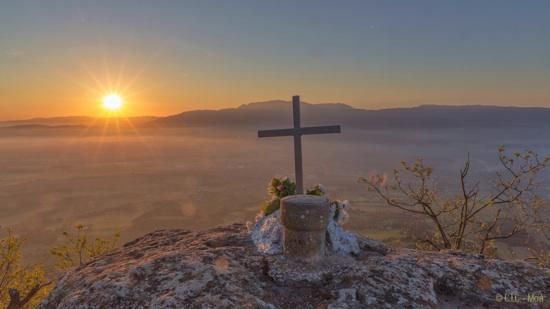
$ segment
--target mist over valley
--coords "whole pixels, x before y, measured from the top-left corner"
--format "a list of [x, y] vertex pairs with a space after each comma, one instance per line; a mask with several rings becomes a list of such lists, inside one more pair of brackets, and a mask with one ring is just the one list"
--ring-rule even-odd
[[[262, 202], [267, 199], [266, 186], [272, 176], [293, 176], [292, 138], [257, 139], [257, 129], [291, 127], [292, 120], [289, 102], [272, 101], [245, 105], [238, 108], [215, 111], [194, 111], [166, 117], [154, 117], [98, 119], [83, 117], [69, 117], [0, 122], [0, 226], [12, 228], [27, 239], [28, 256], [35, 260], [48, 259], [48, 250], [63, 231], [78, 223], [89, 225], [97, 235], [111, 235], [119, 230], [125, 242], [156, 229], [179, 228], [198, 230], [229, 223], [253, 220]], [[472, 181], [478, 179], [487, 180], [481, 185], [488, 187], [491, 178], [499, 167], [497, 148], [504, 144], [510, 151], [531, 149], [543, 155], [550, 153], [550, 142], [546, 137], [550, 122], [550, 109], [471, 106], [459, 107], [437, 106], [370, 111], [357, 109], [343, 104], [303, 104], [303, 125], [322, 125], [341, 124], [343, 132], [338, 135], [307, 136], [303, 137], [305, 185], [309, 187], [320, 183], [327, 187], [331, 198], [352, 200], [351, 220], [346, 227], [375, 238], [411, 246], [407, 241], [409, 233], [425, 233], [428, 229], [427, 222], [386, 206], [357, 179], [376, 173], [387, 173], [389, 177], [402, 160], [409, 161], [422, 157], [427, 164], [434, 167], [434, 177], [439, 188], [448, 194], [457, 194], [460, 170], [469, 153], [472, 163]], [[508, 249], [521, 253], [521, 241], [507, 243]], [[548, 198], [549, 178], [545, 173], [543, 193]]]

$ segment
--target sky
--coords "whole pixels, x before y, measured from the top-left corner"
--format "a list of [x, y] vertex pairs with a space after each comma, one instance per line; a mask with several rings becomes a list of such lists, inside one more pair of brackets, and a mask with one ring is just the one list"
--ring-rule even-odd
[[126, 115], [165, 115], [196, 109], [214, 109], [238, 106], [243, 103], [288, 98], [298, 93], [307, 102], [341, 102], [362, 108], [374, 109], [431, 104], [482, 104], [550, 107], [550, 1], [522, 0], [401, 1], [247, 0], [84, 1], [78, 0], [0, 0], [0, 119], [78, 115], [96, 115], [100, 113], [101, 97], [114, 90], [124, 97]]

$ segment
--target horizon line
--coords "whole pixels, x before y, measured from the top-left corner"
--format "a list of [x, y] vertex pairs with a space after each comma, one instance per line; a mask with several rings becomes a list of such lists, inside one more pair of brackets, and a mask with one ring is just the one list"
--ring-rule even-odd
[[[177, 115], [188, 112], [201, 111], [219, 111], [231, 109], [237, 109], [252, 104], [258, 104], [276, 102], [287, 103], [289, 104], [293, 102], [280, 99], [271, 99], [273, 100], [260, 101], [244, 103], [233, 107], [229, 107], [214, 109], [190, 109], [179, 112], [166, 114], [152, 115], [117, 116], [95, 116], [79, 114], [81, 115], [63, 115], [41, 116], [32, 116], [20, 118], [0, 118], [0, 122], [16, 122], [42, 120], [61, 118], [89, 118], [93, 119], [112, 118], [124, 118], [128, 119], [135, 118], [163, 118]], [[486, 104], [458, 104], [430, 103], [407, 106], [399, 106], [384, 108], [364, 108], [341, 102], [319, 102], [313, 103], [305, 101], [301, 101], [302, 104], [316, 105], [339, 104], [348, 106], [354, 109], [368, 111], [377, 111], [403, 109], [411, 109], [425, 107], [485, 107], [508, 108], [533, 109], [550, 109], [550, 103], [546, 106], [528, 106], [508, 105]]]

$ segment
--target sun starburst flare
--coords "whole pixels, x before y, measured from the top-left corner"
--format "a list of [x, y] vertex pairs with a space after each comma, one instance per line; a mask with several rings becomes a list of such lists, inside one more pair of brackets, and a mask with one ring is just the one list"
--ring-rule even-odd
[[118, 94], [116, 93], [111, 93], [105, 96], [104, 96], [102, 101], [104, 109], [111, 112], [119, 111], [123, 106], [124, 102], [123, 98]]

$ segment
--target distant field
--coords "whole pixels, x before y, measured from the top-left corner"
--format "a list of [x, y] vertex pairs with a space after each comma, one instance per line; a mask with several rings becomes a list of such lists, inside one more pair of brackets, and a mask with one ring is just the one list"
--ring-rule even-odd
[[[27, 250], [34, 260], [44, 260], [61, 231], [77, 223], [90, 224], [98, 235], [108, 235], [119, 230], [126, 241], [156, 229], [171, 228], [203, 229], [214, 226], [253, 219], [262, 200], [266, 198], [266, 184], [273, 175], [292, 175], [292, 143], [290, 138], [270, 139], [257, 139], [255, 131], [166, 129], [110, 131], [102, 137], [101, 131], [85, 131], [73, 128], [41, 130], [43, 129], [0, 130], [0, 225], [12, 228], [27, 239]], [[374, 172], [389, 172], [402, 161], [422, 157], [435, 167], [436, 179], [443, 191], [452, 191], [456, 184], [458, 171], [469, 151], [477, 177], [485, 178], [493, 173], [497, 165], [496, 149], [500, 143], [515, 149], [531, 148], [542, 153], [550, 153], [550, 141], [538, 136], [539, 132], [513, 130], [509, 132], [468, 130], [442, 131], [395, 131], [389, 130], [346, 131], [341, 135], [304, 137], [305, 185], [325, 184], [332, 198], [356, 200], [349, 228], [366, 235], [392, 242], [404, 237], [407, 246], [407, 234], [412, 230], [425, 231], [426, 222], [414, 220], [400, 212], [383, 206], [356, 179]]]

